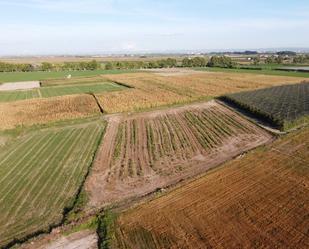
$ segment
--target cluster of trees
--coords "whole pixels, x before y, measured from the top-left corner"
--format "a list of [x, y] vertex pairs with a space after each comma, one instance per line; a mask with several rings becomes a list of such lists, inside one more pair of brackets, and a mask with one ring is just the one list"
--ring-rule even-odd
[[36, 70], [32, 64], [15, 64], [0, 62], [0, 72], [28, 72]]
[[276, 55], [287, 56], [296, 56], [296, 52], [292, 51], [280, 51], [276, 53], [278, 54]]
[[308, 63], [309, 63], [309, 55], [300, 55], [293, 58], [293, 63], [297, 64]]
[[282, 56], [269, 56], [271, 57], [267, 57], [265, 61], [266, 64], [282, 64], [284, 60], [284, 57]]
[[182, 66], [185, 67], [203, 67], [207, 66], [207, 60], [203, 57], [199, 57], [189, 58], [187, 57], [182, 60]]
[[43, 71], [73, 71], [92, 70], [96, 70], [101, 68], [101, 64], [95, 60], [93, 60], [89, 62], [65, 62], [62, 64], [54, 64], [47, 62], [43, 62], [39, 68], [38, 70]]
[[178, 66], [177, 61], [176, 59], [170, 58], [166, 58], [168, 59], [163, 59], [155, 61], [148, 61], [150, 62], [142, 61], [125, 61], [109, 62], [105, 64], [105, 68], [106, 70], [117, 69], [137, 69], [156, 68], [169, 68]]
[[59, 64], [53, 64], [48, 62], [44, 62], [40, 65], [35, 66], [31, 64], [14, 64], [10, 63], [0, 62], [0, 72], [22, 72], [43, 71], [64, 71], [85, 70], [93, 70], [100, 69], [102, 65], [95, 60], [93, 60], [89, 62], [66, 62]]
[[212, 56], [208, 62], [207, 65], [209, 67], [216, 67], [227, 68], [231, 68], [235, 67], [235, 62], [233, 62], [231, 58], [226, 56]]

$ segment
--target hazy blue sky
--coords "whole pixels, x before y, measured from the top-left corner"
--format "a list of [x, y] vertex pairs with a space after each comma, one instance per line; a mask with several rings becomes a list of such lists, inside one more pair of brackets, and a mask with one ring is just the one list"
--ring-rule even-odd
[[0, 0], [0, 55], [9, 54], [42, 54], [120, 52], [131, 51], [158, 51], [188, 49], [228, 49], [251, 48], [292, 47], [309, 47], [309, 0], [171, 0]]

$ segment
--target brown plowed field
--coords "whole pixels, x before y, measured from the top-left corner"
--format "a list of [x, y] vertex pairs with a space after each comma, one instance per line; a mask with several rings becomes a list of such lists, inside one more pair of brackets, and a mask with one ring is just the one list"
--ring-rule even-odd
[[160, 249], [167, 248], [171, 249], [224, 248], [289, 248], [294, 249], [309, 248], [309, 152], [309, 127], [277, 141], [273, 144], [256, 150], [249, 153], [240, 159], [236, 159], [211, 172], [199, 179], [173, 191], [168, 194], [121, 214], [115, 224], [115, 234], [112, 248], [120, 249], [124, 248], [145, 249], [143, 248]]
[[155, 190], [177, 182], [182, 179], [199, 174], [241, 153], [271, 140], [272, 136], [228, 109], [215, 102], [211, 101], [206, 103], [171, 109], [131, 115], [118, 115], [110, 116], [108, 127], [91, 175], [86, 185], [86, 189], [90, 194], [90, 206], [98, 207], [129, 198], [146, 194]]
[[126, 84], [135, 88], [131, 89], [125, 91], [97, 94], [99, 100], [105, 111], [109, 113], [137, 111], [165, 105], [170, 105], [195, 101], [204, 100], [207, 98], [219, 96], [224, 94], [256, 89], [279, 85], [301, 82], [306, 78], [293, 77], [273, 76], [238, 73], [208, 72], [196, 72], [193, 74], [178, 75], [173, 74], [168, 76], [161, 76], [155, 73], [136, 73], [112, 75], [103, 76], [109, 80]]

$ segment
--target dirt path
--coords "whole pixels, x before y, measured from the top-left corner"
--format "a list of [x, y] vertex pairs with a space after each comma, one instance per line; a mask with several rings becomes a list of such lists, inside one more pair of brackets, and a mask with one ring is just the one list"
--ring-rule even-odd
[[97, 235], [95, 231], [86, 230], [74, 233], [67, 236], [55, 235], [50, 235], [46, 237], [30, 243], [24, 244], [19, 248], [22, 249], [97, 249], [98, 239]]
[[29, 89], [40, 88], [40, 82], [38, 81], [30, 81], [28, 82], [20, 82], [8, 83], [4, 83], [0, 85], [0, 91], [6, 91], [21, 90], [25, 90]]
[[[94, 209], [133, 198], [142, 196], [159, 188], [164, 188], [180, 181], [200, 174], [246, 151], [273, 140], [270, 134], [223, 106], [213, 101], [205, 103], [195, 104], [182, 107], [154, 111], [129, 115], [112, 115], [107, 117], [109, 122], [105, 136], [91, 174], [86, 183], [86, 189], [90, 195], [89, 209]], [[115, 146], [117, 139], [122, 142], [119, 151], [115, 155]], [[119, 126], [121, 126], [120, 138], [116, 138]]]

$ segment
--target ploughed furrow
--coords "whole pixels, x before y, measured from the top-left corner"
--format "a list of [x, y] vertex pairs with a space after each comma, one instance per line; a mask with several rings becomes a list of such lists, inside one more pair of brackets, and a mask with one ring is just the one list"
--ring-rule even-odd
[[[109, 145], [115, 158], [109, 162], [97, 161], [94, 167], [94, 173], [90, 178], [87, 190], [92, 195], [91, 207], [98, 205], [100, 206], [135, 196], [139, 196], [177, 182], [188, 177], [197, 175], [245, 151], [265, 143], [272, 139], [271, 135], [251, 123], [237, 114], [232, 112], [224, 106], [213, 101], [207, 103], [151, 112], [126, 115], [118, 115], [119, 126], [115, 123], [118, 130], [114, 132], [114, 137], [103, 141], [102, 148], [106, 148], [105, 143]], [[99, 157], [105, 158], [110, 151], [101, 149]], [[113, 118], [108, 125], [114, 126]], [[112, 139], [115, 145], [110, 145]]]
[[[112, 224], [116, 229], [112, 243], [112, 248], [122, 249], [127, 248], [152, 248], [156, 249], [167, 248], [308, 248], [309, 243], [308, 230], [308, 220], [309, 208], [308, 204], [309, 186], [309, 174], [308, 161], [299, 160], [300, 157], [308, 159], [309, 131], [308, 127], [294, 132], [282, 137], [273, 143], [247, 153], [241, 160], [237, 159], [227, 162], [224, 166], [212, 171], [200, 178], [182, 186], [168, 193], [123, 212], [117, 215], [117, 220]], [[290, 155], [282, 156], [283, 148]]]
[[[12, 143], [0, 157], [0, 170], [3, 176], [0, 181], [0, 248], [8, 244], [12, 244], [29, 236], [38, 232], [44, 231], [48, 231], [50, 227], [61, 222], [64, 209], [72, 207], [76, 194], [86, 175], [91, 164], [100, 139], [104, 130], [104, 122], [93, 122], [80, 125], [41, 130], [27, 134], [16, 141], [17, 144]], [[6, 163], [2, 163], [2, 157]]]

